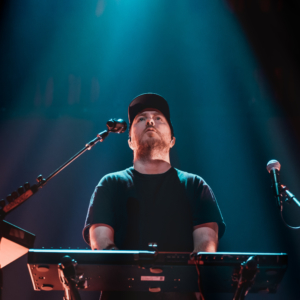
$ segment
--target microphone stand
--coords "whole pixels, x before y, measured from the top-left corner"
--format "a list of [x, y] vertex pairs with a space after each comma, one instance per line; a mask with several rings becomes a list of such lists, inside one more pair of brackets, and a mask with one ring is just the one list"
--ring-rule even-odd
[[85, 145], [86, 146], [82, 149], [67, 161], [60, 167], [52, 173], [45, 179], [40, 174], [36, 179], [38, 183], [31, 186], [28, 182], [24, 184], [24, 189], [22, 186], [18, 188], [18, 190], [13, 192], [6, 197], [8, 204], [5, 203], [5, 199], [0, 201], [0, 220], [3, 219], [9, 213], [21, 204], [23, 203], [34, 194], [41, 188], [50, 180], [54, 177], [64, 169], [86, 151], [91, 149], [95, 144], [99, 142], [103, 142], [110, 132], [117, 133], [122, 133], [126, 131], [127, 127], [126, 123], [122, 120], [111, 119], [106, 123], [107, 129], [97, 134], [96, 138], [95, 138]]
[[286, 186], [282, 185], [281, 186], [281, 191], [285, 193], [285, 198], [286, 196], [285, 202], [289, 203], [290, 204], [293, 200], [295, 204], [299, 207], [300, 207], [300, 203], [295, 197], [288, 189]]
[[242, 300], [245, 298], [253, 284], [254, 284], [255, 278], [258, 272], [258, 264], [255, 259], [255, 256], [250, 256], [247, 261], [241, 263], [241, 265], [237, 287], [234, 295], [233, 300]]
[[[91, 149], [96, 143], [101, 142], [109, 135], [109, 131], [105, 130], [97, 135], [98, 136], [84, 146], [85, 147], [72, 157], [60, 167], [52, 173], [45, 179], [40, 174], [36, 179], [38, 183], [31, 186], [27, 183], [24, 184], [24, 189], [25, 187], [26, 192], [22, 193], [19, 192], [20, 196], [16, 195], [17, 192], [13, 192], [12, 194], [7, 196], [8, 204], [3, 206], [0, 211], [0, 215], [3, 220], [5, 216], [17, 207], [28, 199], [47, 183], [50, 180], [64, 169], [81, 155], [86, 151]], [[21, 190], [21, 186], [20, 188], [17, 190]], [[5, 200], [1, 200], [2, 202]]]
[[58, 266], [58, 272], [61, 283], [63, 285], [65, 292], [64, 300], [81, 300], [81, 298], [78, 289], [79, 284], [79, 280], [77, 278], [75, 270], [75, 266], [77, 265], [77, 262], [69, 256], [67, 255], [62, 258], [61, 262]]
[[[85, 145], [86, 146], [82, 149], [67, 161], [60, 167], [52, 173], [45, 179], [40, 174], [36, 179], [38, 183], [31, 186], [27, 181], [23, 186], [19, 187], [18, 190], [13, 192], [6, 197], [8, 205], [4, 199], [1, 199], [0, 204], [0, 242], [1, 238], [3, 220], [7, 214], [23, 203], [45, 185], [45, 184], [59, 173], [86, 151], [91, 149], [96, 143], [101, 142], [107, 137], [109, 133], [122, 133], [126, 131], [127, 127], [126, 122], [121, 119], [111, 119], [106, 123], [107, 129], [97, 134], [96, 138], [95, 138]], [[3, 278], [1, 266], [0, 267], [0, 300], [2, 299], [2, 286]]]
[[296, 227], [290, 225], [285, 222], [283, 215], [283, 203], [282, 198], [285, 197], [285, 201], [283, 202], [287, 202], [289, 205], [292, 201], [299, 207], [300, 207], [300, 203], [295, 197], [288, 189], [286, 186], [282, 185], [280, 185], [280, 196], [281, 200], [280, 205], [280, 212], [281, 218], [285, 226], [291, 229], [295, 230], [300, 229], [300, 226]]

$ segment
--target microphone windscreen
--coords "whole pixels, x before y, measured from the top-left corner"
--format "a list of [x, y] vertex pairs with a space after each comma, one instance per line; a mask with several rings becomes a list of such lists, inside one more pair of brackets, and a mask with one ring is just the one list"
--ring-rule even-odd
[[267, 166], [266, 167], [268, 172], [270, 173], [272, 169], [276, 169], [276, 170], [280, 171], [281, 167], [280, 163], [276, 160], [270, 160], [267, 164]]

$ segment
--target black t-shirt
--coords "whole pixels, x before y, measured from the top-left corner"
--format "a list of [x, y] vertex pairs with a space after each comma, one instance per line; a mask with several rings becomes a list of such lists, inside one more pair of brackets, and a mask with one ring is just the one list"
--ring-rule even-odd
[[[83, 234], [85, 240], [89, 245], [89, 229], [91, 225], [99, 223], [106, 224], [112, 227], [115, 233], [114, 240], [117, 247], [123, 250], [149, 250], [148, 243], [153, 242], [158, 243], [157, 251], [188, 252], [193, 252], [193, 239], [192, 234], [194, 226], [210, 222], [217, 222], [219, 226], [219, 238], [224, 234], [225, 226], [218, 204], [212, 191], [201, 177], [172, 168], [162, 174], [148, 175], [139, 173], [132, 167], [126, 170], [106, 175], [97, 186], [91, 199]], [[173, 293], [127, 292], [103, 292], [100, 300], [197, 300], [196, 293]]]
[[224, 234], [225, 226], [218, 204], [212, 191], [202, 178], [196, 175], [171, 168], [166, 173], [150, 175], [142, 174], [131, 167], [122, 171], [105, 175], [97, 186], [91, 199], [83, 234], [85, 240], [89, 245], [89, 226], [99, 223], [110, 225], [115, 230], [115, 244], [119, 249], [128, 250], [149, 250], [148, 243], [154, 242], [158, 244], [157, 251], [182, 251], [193, 252], [193, 227], [207, 222], [217, 222], [219, 226], [219, 239]]

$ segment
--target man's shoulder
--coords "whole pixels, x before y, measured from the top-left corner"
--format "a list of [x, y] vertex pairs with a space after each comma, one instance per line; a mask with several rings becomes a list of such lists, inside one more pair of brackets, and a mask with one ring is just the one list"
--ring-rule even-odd
[[176, 168], [173, 168], [176, 170], [178, 177], [179, 178], [181, 182], [188, 182], [200, 184], [201, 183], [205, 183], [205, 182], [202, 177], [198, 176], [200, 175], [195, 174], [180, 170]]
[[133, 167], [129, 167], [129, 168], [120, 171], [109, 173], [102, 177], [98, 185], [104, 185], [112, 183], [117, 183], [117, 182], [121, 183], [124, 182], [128, 182], [132, 177], [132, 171]]

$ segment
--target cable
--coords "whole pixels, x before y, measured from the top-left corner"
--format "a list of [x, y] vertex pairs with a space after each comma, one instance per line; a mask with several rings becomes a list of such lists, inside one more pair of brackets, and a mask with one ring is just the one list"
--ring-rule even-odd
[[286, 223], [285, 219], [284, 221], [283, 212], [283, 206], [281, 205], [280, 213], [281, 217], [282, 220], [285, 226], [290, 229], [296, 230], [300, 229], [300, 226], [296, 227], [290, 225]]
[[198, 275], [198, 279], [197, 284], [198, 282], [198, 287], [200, 295], [200, 300], [205, 300], [204, 296], [202, 292], [201, 281], [200, 274], [200, 270], [198, 262], [198, 258], [196, 264], [196, 268]]

